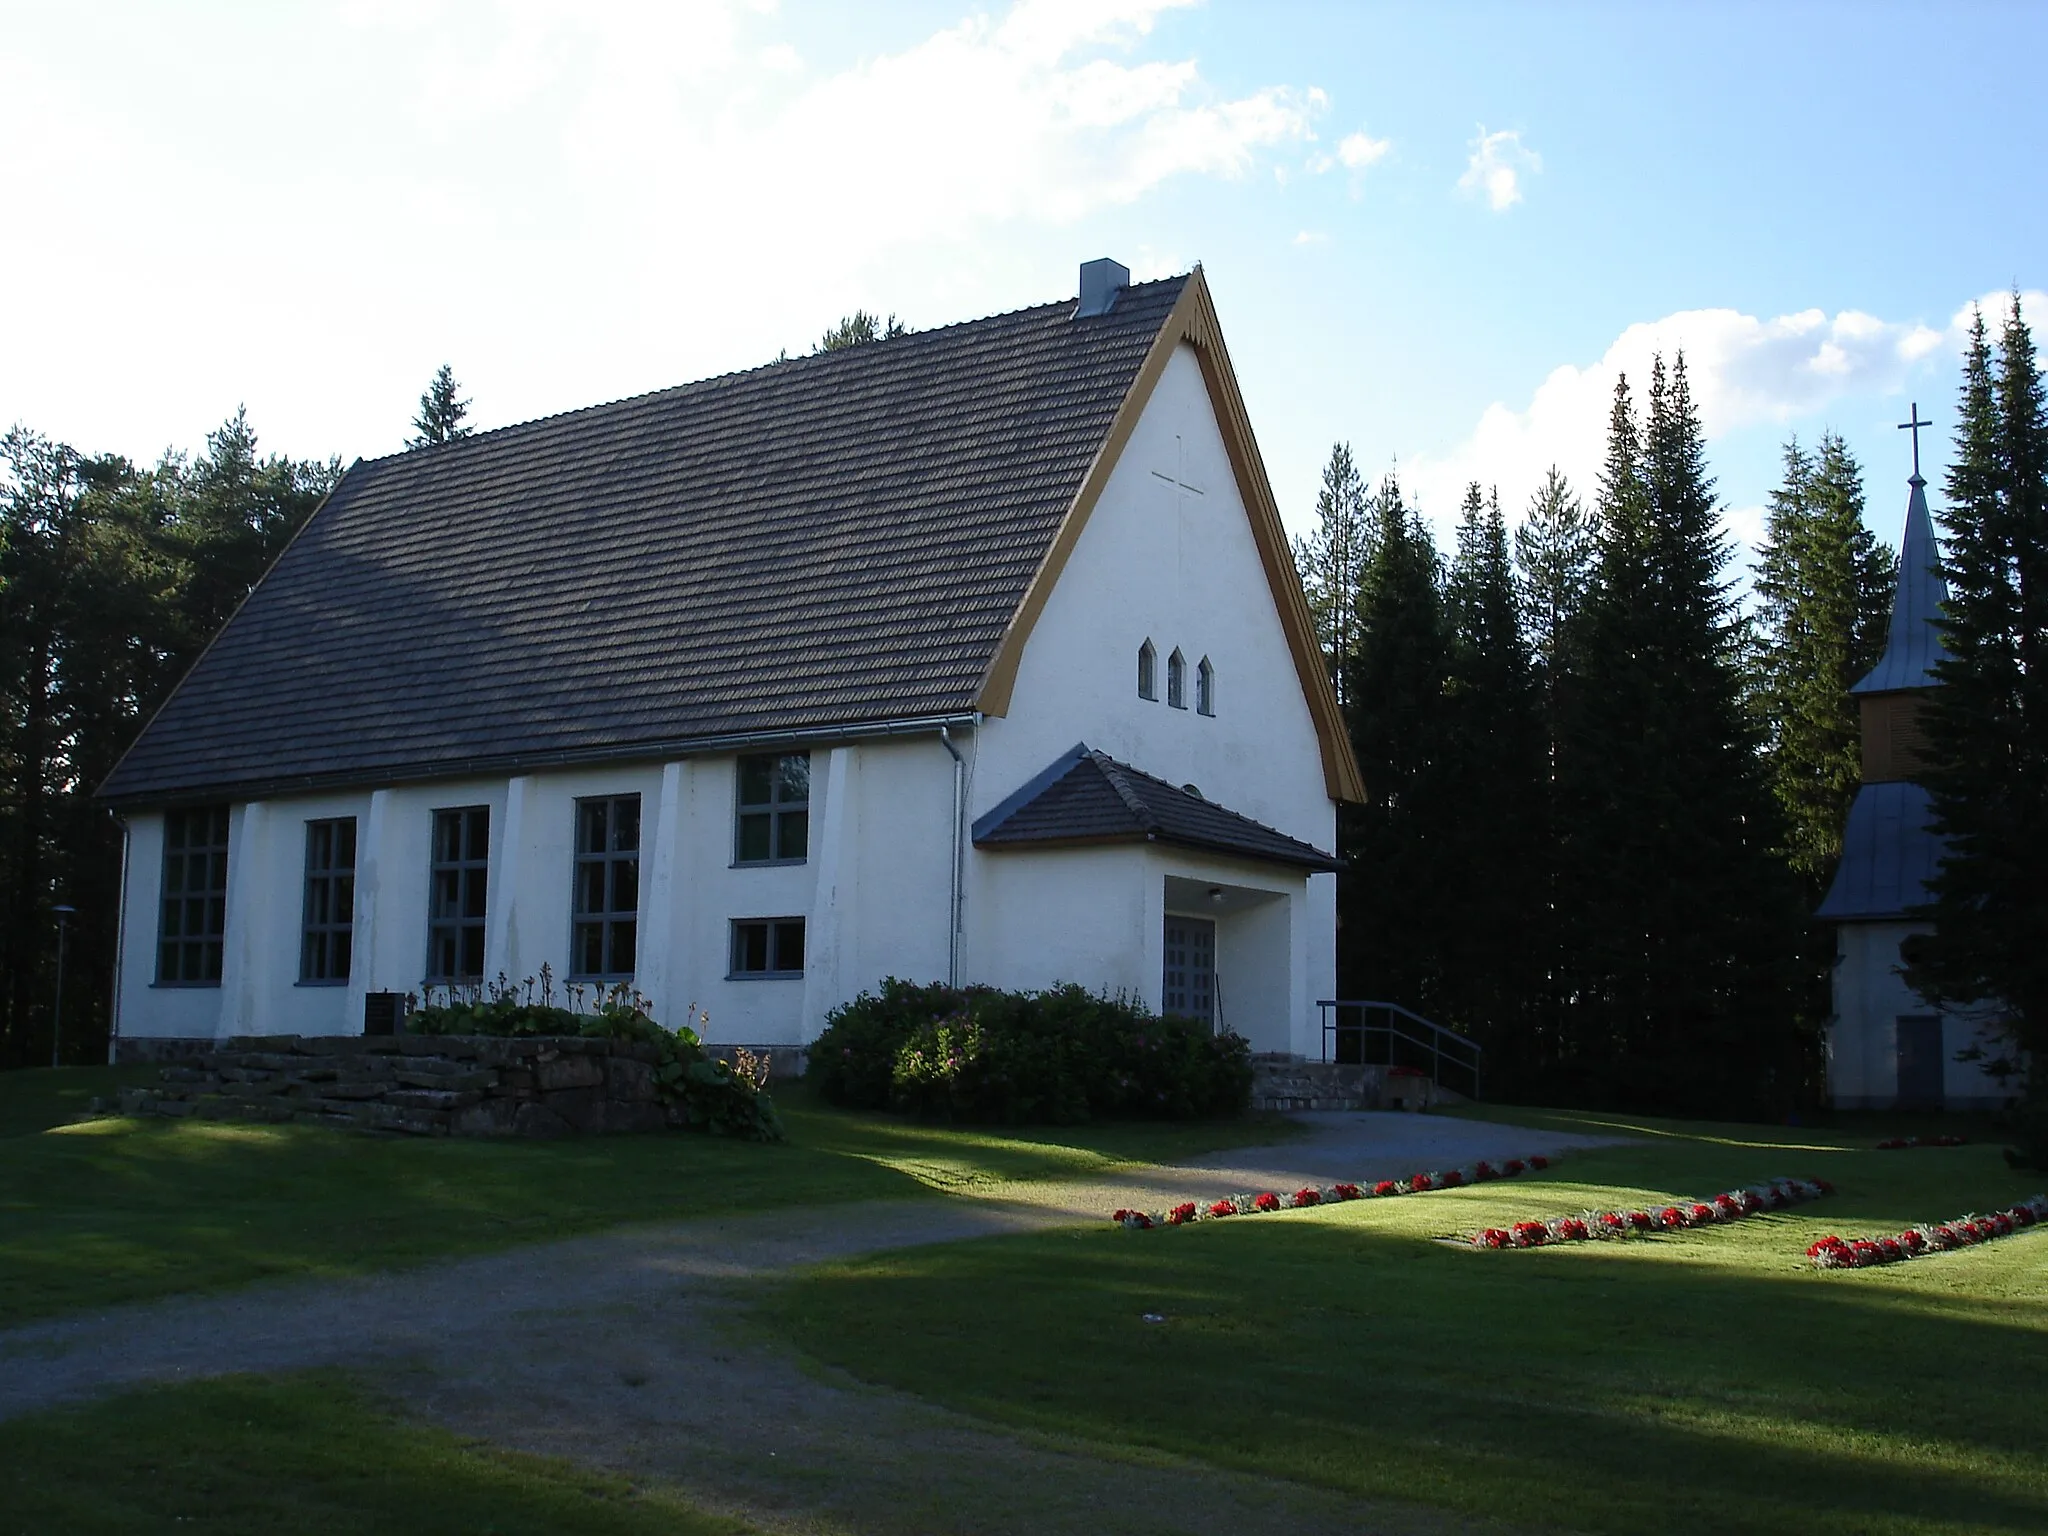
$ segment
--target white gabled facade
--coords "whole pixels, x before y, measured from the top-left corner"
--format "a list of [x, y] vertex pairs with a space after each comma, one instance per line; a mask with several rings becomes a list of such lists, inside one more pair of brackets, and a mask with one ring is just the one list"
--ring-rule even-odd
[[[1162, 1004], [1166, 923], [1177, 913], [1214, 926], [1217, 1014], [1261, 1050], [1319, 1052], [1317, 1001], [1335, 988], [1335, 875], [1158, 844], [978, 849], [967, 828], [1080, 741], [1324, 851], [1335, 847], [1335, 803], [1319, 726], [1242, 477], [1196, 344], [1169, 336], [1080, 523], [1018, 640], [1003, 711], [892, 734], [761, 745], [810, 752], [807, 848], [803, 861], [750, 866], [736, 861], [739, 752], [237, 803], [230, 811], [226, 925], [219, 985], [161, 985], [157, 943], [164, 863], [164, 814], [129, 814], [117, 1040], [361, 1031], [370, 994], [418, 992], [427, 969], [434, 813], [477, 805], [490, 811], [485, 978], [570, 977], [577, 801], [588, 796], [639, 796], [637, 962], [631, 978], [666, 1023], [703, 1009], [712, 1041], [795, 1046], [815, 1036], [830, 1009], [889, 976], [1026, 988], [1073, 981]], [[345, 984], [299, 979], [308, 821], [355, 818], [354, 957]], [[735, 921], [804, 921], [802, 973], [742, 976], [732, 971]], [[1136, 657], [1148, 639], [1157, 651], [1158, 699], [1139, 697]], [[1177, 649], [1186, 665], [1186, 708], [1167, 702], [1167, 661]], [[1214, 671], [1214, 712], [1197, 712], [1196, 670], [1205, 657]]]

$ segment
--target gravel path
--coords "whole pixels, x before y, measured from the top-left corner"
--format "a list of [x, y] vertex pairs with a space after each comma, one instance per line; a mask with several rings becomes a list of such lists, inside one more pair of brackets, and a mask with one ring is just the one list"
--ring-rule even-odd
[[502, 1444], [576, 1459], [680, 1486], [696, 1499], [772, 1529], [793, 1531], [1246, 1532], [1483, 1530], [1430, 1511], [1358, 1506], [1294, 1484], [1187, 1467], [1165, 1459], [1123, 1460], [997, 1431], [905, 1396], [806, 1371], [779, 1347], [735, 1327], [749, 1282], [817, 1261], [1104, 1218], [1114, 1206], [1366, 1178], [1565, 1149], [1566, 1137], [1479, 1122], [1386, 1114], [1311, 1115], [1312, 1135], [1276, 1148], [1236, 1150], [1115, 1180], [998, 1186], [986, 1198], [871, 1203], [780, 1211], [633, 1228], [357, 1279], [269, 1284], [67, 1317], [0, 1333], [0, 1419], [144, 1382], [324, 1366], [352, 1368], [428, 1417]]

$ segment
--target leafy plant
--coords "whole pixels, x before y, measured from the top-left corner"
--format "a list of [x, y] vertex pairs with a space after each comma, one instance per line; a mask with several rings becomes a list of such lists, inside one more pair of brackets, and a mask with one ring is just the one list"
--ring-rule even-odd
[[1033, 993], [911, 984], [894, 979], [833, 1011], [810, 1053], [810, 1073], [827, 1101], [847, 1107], [883, 1109], [941, 1119], [1000, 1124], [1073, 1123], [1096, 1118], [1194, 1118], [1237, 1113], [1247, 1104], [1251, 1079], [1248, 1042], [1233, 1033], [1215, 1034], [1194, 1021], [1159, 1018], [1128, 998], [1098, 995], [1072, 984]]

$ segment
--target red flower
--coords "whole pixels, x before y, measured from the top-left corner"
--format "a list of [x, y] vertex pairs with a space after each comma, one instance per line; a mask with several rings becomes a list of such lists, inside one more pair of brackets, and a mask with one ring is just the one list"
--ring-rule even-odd
[[1539, 1155], [1531, 1157], [1528, 1161], [1530, 1167], [1538, 1171], [1546, 1170], [1549, 1165], [1549, 1158]]
[[1495, 1179], [1500, 1176], [1488, 1161], [1481, 1160], [1475, 1167], [1475, 1181], [1486, 1181]]
[[1394, 1195], [1399, 1193], [1396, 1181], [1386, 1180], [1376, 1182], [1371, 1193], [1376, 1197], [1382, 1197]]
[[1296, 1208], [1315, 1206], [1321, 1203], [1321, 1195], [1319, 1191], [1313, 1188], [1305, 1187], [1296, 1192], [1293, 1198], [1293, 1203]]
[[1654, 1225], [1653, 1218], [1646, 1212], [1640, 1210], [1629, 1213], [1627, 1220], [1631, 1227], [1637, 1232], [1646, 1232], [1652, 1229]]
[[1236, 1214], [1236, 1208], [1233, 1202], [1227, 1199], [1220, 1199], [1211, 1204], [1208, 1208], [1208, 1214], [1212, 1217], [1226, 1217]]
[[1611, 1230], [1620, 1230], [1624, 1225], [1623, 1219], [1618, 1213], [1610, 1212], [1604, 1212], [1599, 1214], [1598, 1220], [1601, 1228]]
[[1193, 1202], [1187, 1202], [1175, 1206], [1168, 1212], [1168, 1220], [1171, 1225], [1177, 1226], [1192, 1221], [1196, 1218], [1197, 1208]]
[[1427, 1192], [1433, 1188], [1433, 1183], [1430, 1175], [1426, 1173], [1414, 1175], [1410, 1182], [1411, 1190], [1415, 1192]]
[[1253, 1200], [1253, 1208], [1260, 1212], [1269, 1212], [1277, 1210], [1281, 1207], [1280, 1197], [1271, 1192], [1262, 1192]]
[[1502, 1171], [1503, 1176], [1517, 1176], [1524, 1172], [1527, 1165], [1520, 1159], [1511, 1159], [1504, 1164]]
[[1690, 1210], [1690, 1215], [1695, 1223], [1712, 1220], [1715, 1215], [1714, 1207], [1701, 1203], [1695, 1203]]
[[1332, 1193], [1341, 1201], [1355, 1200], [1361, 1197], [1362, 1191], [1358, 1185], [1349, 1183], [1339, 1183], [1332, 1186]]
[[1586, 1222], [1579, 1218], [1565, 1218], [1559, 1222], [1560, 1236], [1570, 1240], [1587, 1240], [1590, 1235], [1590, 1230]]
[[1446, 1188], [1453, 1188], [1461, 1186], [1464, 1182], [1464, 1176], [1460, 1170], [1453, 1169], [1442, 1175], [1442, 1185]]
[[1666, 1208], [1657, 1214], [1660, 1222], [1666, 1229], [1680, 1228], [1688, 1225], [1687, 1213], [1675, 1206]]
[[1480, 1232], [1475, 1240], [1478, 1245], [1492, 1249], [1499, 1249], [1507, 1246], [1511, 1243], [1510, 1233], [1496, 1228], [1489, 1228]]
[[1879, 1240], [1877, 1244], [1879, 1250], [1887, 1262], [1893, 1262], [1903, 1259], [1906, 1255], [1902, 1246], [1896, 1239], [1885, 1238]]
[[1536, 1221], [1521, 1221], [1514, 1224], [1512, 1232], [1516, 1246], [1525, 1247], [1541, 1245], [1549, 1238], [1548, 1229], [1544, 1223]]

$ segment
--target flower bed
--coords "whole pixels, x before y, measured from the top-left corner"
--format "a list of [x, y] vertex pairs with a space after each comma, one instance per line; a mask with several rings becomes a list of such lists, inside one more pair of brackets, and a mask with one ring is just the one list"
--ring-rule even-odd
[[1286, 1196], [1271, 1191], [1239, 1193], [1204, 1202], [1185, 1202], [1160, 1213], [1118, 1208], [1110, 1219], [1135, 1231], [1248, 1214], [1258, 1214], [1373, 1198], [1381, 1198], [1462, 1187], [1547, 1169], [1552, 1159], [1539, 1155], [1507, 1160], [1498, 1165], [1483, 1160], [1471, 1167], [1418, 1173], [1403, 1179], [1304, 1187]]
[[1968, 1215], [1945, 1222], [1916, 1226], [1893, 1236], [1844, 1239], [1833, 1234], [1809, 1246], [1807, 1256], [1816, 1268], [1831, 1269], [1873, 1267], [1987, 1242], [2048, 1221], [2048, 1195], [2038, 1194], [2014, 1206], [1985, 1215]]
[[1685, 1201], [1650, 1210], [1588, 1211], [1579, 1215], [1516, 1222], [1507, 1228], [1485, 1228], [1464, 1240], [1476, 1247], [1491, 1249], [1539, 1247], [1558, 1243], [1641, 1236], [1725, 1223], [1770, 1210], [1782, 1209], [1834, 1193], [1834, 1187], [1825, 1180], [1781, 1178], [1717, 1195], [1706, 1201]]
[[1928, 1137], [1914, 1136], [1905, 1136], [1888, 1138], [1877, 1143], [1876, 1148], [1880, 1150], [1894, 1150], [1927, 1147], [1955, 1147], [1967, 1145], [1967, 1138], [1955, 1135], [1942, 1134]]

